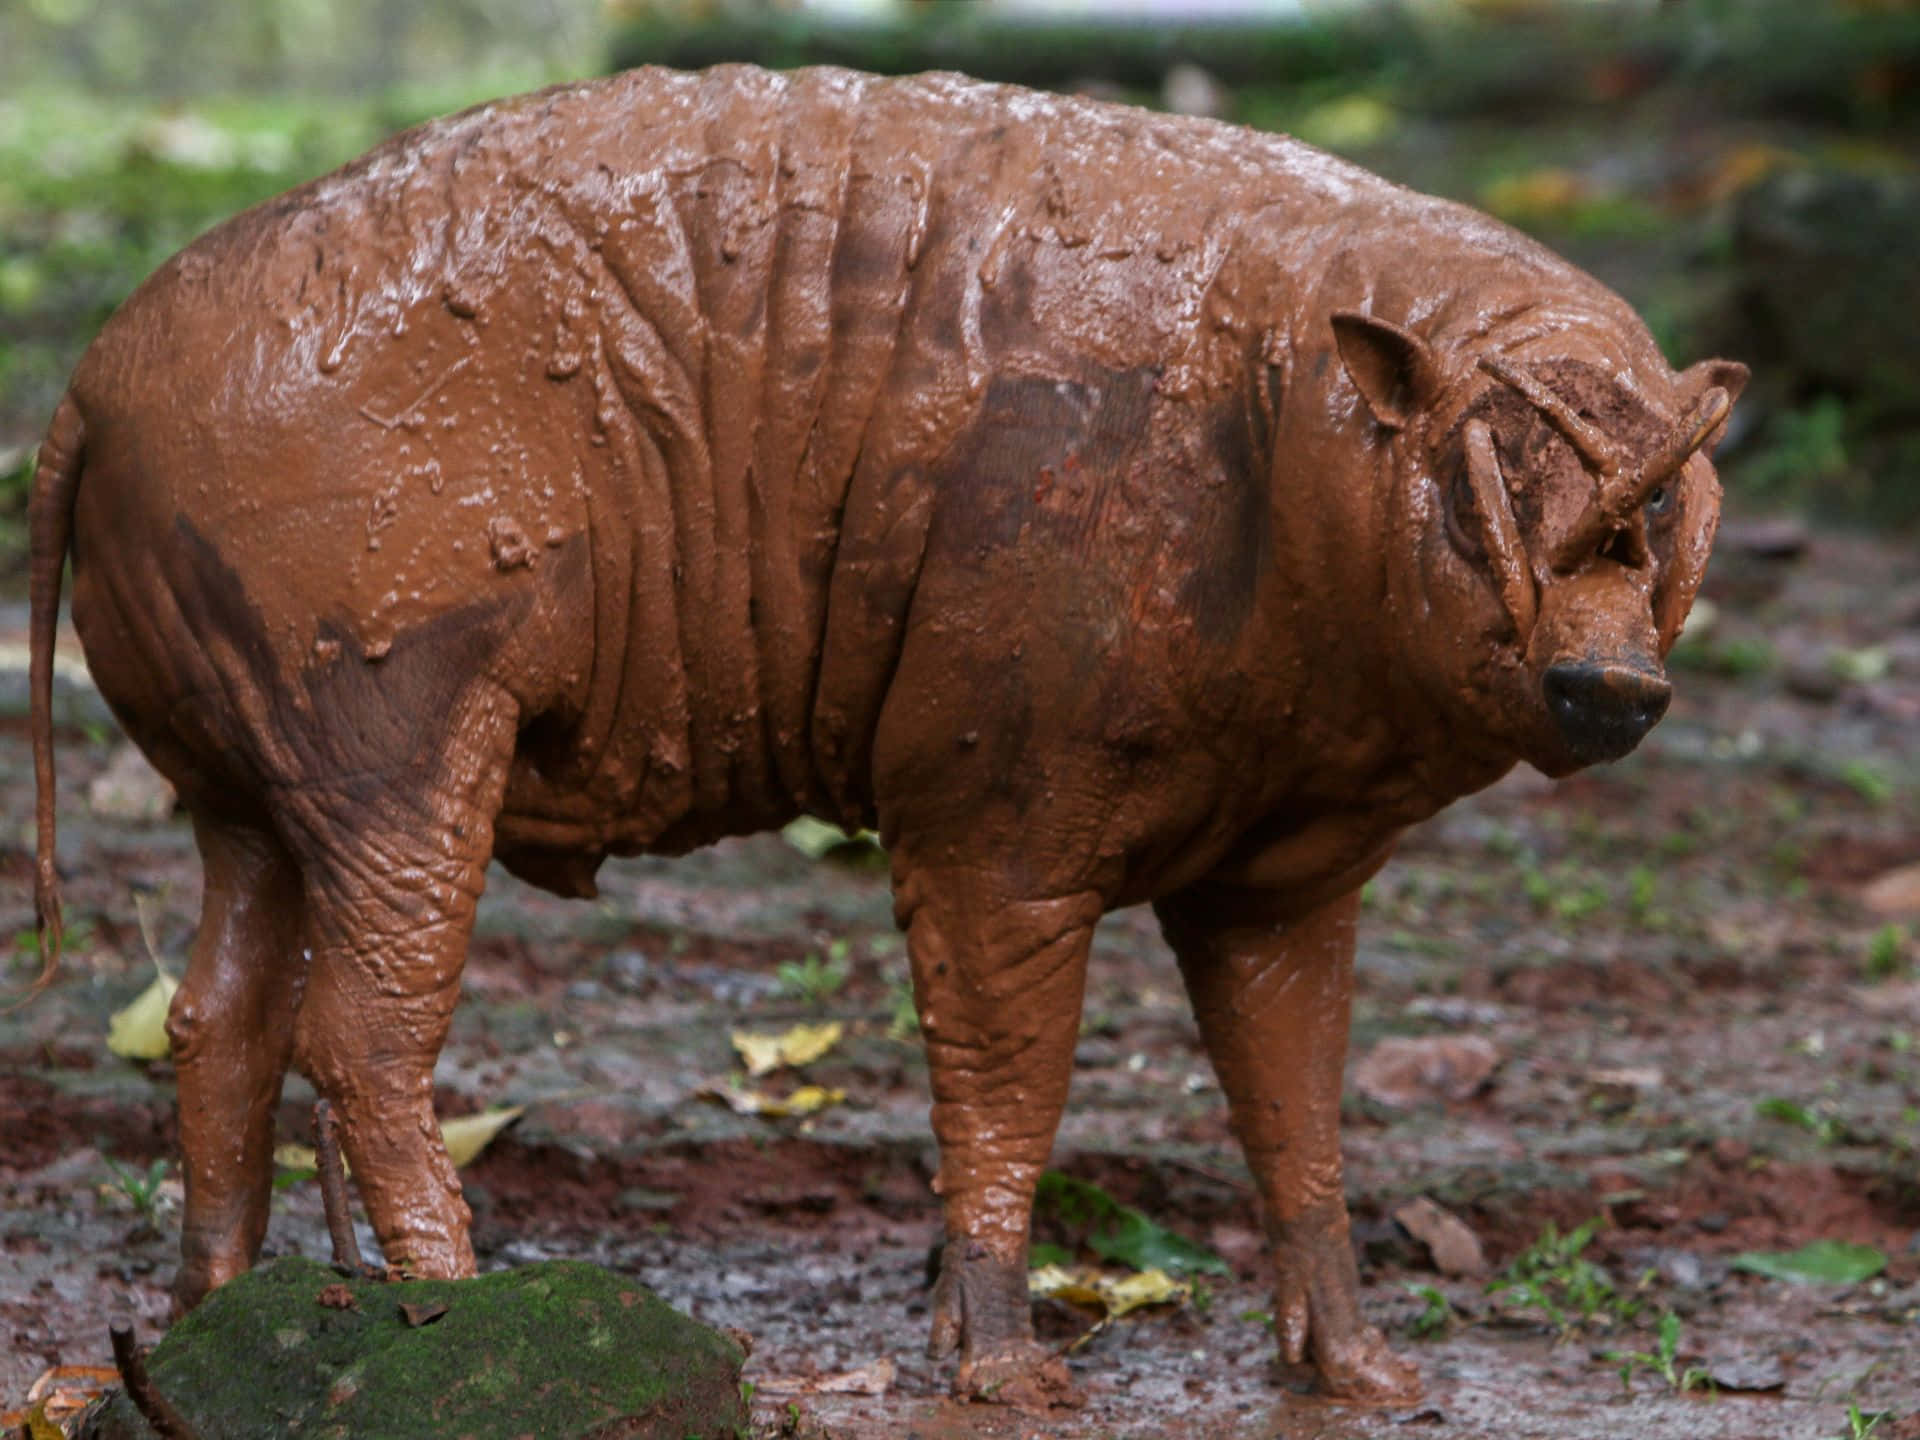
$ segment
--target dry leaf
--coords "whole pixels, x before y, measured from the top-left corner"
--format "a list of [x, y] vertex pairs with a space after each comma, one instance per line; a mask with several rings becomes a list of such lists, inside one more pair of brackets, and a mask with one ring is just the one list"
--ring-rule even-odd
[[117, 1369], [111, 1366], [74, 1364], [52, 1366], [39, 1375], [28, 1389], [27, 1398], [31, 1403], [51, 1397], [61, 1390], [86, 1390], [96, 1394], [121, 1384], [121, 1378]]
[[720, 1100], [740, 1115], [758, 1115], [769, 1118], [787, 1118], [808, 1116], [840, 1103], [847, 1097], [844, 1090], [805, 1085], [782, 1098], [771, 1096], [761, 1091], [709, 1085], [698, 1093]]
[[842, 1022], [834, 1021], [818, 1025], [798, 1024], [779, 1034], [733, 1030], [730, 1039], [741, 1058], [750, 1077], [759, 1078], [783, 1067], [800, 1068], [825, 1055], [838, 1044], [843, 1034]]
[[797, 1395], [839, 1394], [844, 1395], [882, 1396], [889, 1392], [896, 1378], [897, 1366], [891, 1358], [883, 1357], [870, 1364], [851, 1371], [825, 1375], [756, 1377], [755, 1387], [758, 1392]]
[[33, 1382], [25, 1397], [26, 1407], [0, 1413], [0, 1435], [12, 1436], [24, 1431], [27, 1440], [62, 1440], [66, 1426], [106, 1391], [122, 1384], [118, 1371], [110, 1366], [82, 1365], [56, 1365], [44, 1371]]
[[1183, 1304], [1191, 1294], [1189, 1283], [1175, 1280], [1161, 1269], [1152, 1269], [1110, 1280], [1101, 1287], [1106, 1298], [1110, 1315], [1117, 1318], [1138, 1309], [1167, 1304]]
[[130, 1004], [110, 1017], [107, 1045], [111, 1052], [124, 1058], [140, 1060], [161, 1060], [171, 1052], [165, 1029], [165, 1021], [179, 982], [168, 973], [162, 964], [156, 938], [155, 899], [147, 893], [135, 892], [134, 903], [140, 933], [157, 978]]
[[802, 816], [786, 825], [781, 832], [782, 838], [791, 846], [809, 858], [818, 861], [843, 850], [879, 854], [879, 837], [875, 832], [863, 829], [851, 832], [811, 816]]
[[1153, 1269], [1117, 1276], [1086, 1267], [1044, 1265], [1029, 1272], [1029, 1294], [1035, 1298], [1056, 1298], [1102, 1310], [1105, 1320], [1116, 1319], [1135, 1310], [1156, 1305], [1185, 1303], [1191, 1293], [1188, 1284], [1174, 1280], [1163, 1270]]
[[[524, 1113], [525, 1106], [514, 1106], [486, 1111], [441, 1122], [443, 1140], [449, 1157], [456, 1168], [463, 1168], [472, 1162], [501, 1131]], [[317, 1171], [317, 1155], [313, 1148], [294, 1143], [275, 1146], [272, 1159], [276, 1167], [284, 1170]], [[350, 1173], [350, 1167], [343, 1153], [342, 1158], [343, 1173]]]
[[1033, 1268], [1028, 1275], [1029, 1295], [1034, 1298], [1056, 1298], [1105, 1310], [1105, 1304], [1089, 1272], [1080, 1268], [1050, 1264]]
[[1443, 1275], [1464, 1276], [1483, 1274], [1487, 1268], [1483, 1249], [1474, 1231], [1455, 1215], [1423, 1195], [1397, 1209], [1392, 1218], [1428, 1249], [1437, 1270]]
[[463, 1168], [472, 1162], [500, 1132], [524, 1113], [525, 1106], [512, 1106], [448, 1120], [441, 1122], [443, 1140], [449, 1157], [456, 1168]]
[[110, 1018], [107, 1046], [113, 1054], [130, 1059], [152, 1061], [166, 1058], [171, 1049], [164, 1027], [169, 1008], [179, 982], [156, 965], [156, 977], [137, 998]]

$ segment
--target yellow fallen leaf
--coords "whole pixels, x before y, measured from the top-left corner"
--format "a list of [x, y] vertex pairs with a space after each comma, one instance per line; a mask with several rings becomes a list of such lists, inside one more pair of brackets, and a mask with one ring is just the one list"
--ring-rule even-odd
[[1029, 1294], [1033, 1298], [1055, 1298], [1104, 1310], [1105, 1303], [1089, 1272], [1079, 1268], [1050, 1264], [1034, 1268], [1028, 1275]]
[[838, 826], [811, 816], [802, 816], [783, 827], [781, 837], [791, 846], [810, 859], [817, 861], [844, 852], [850, 855], [868, 855], [881, 853], [878, 834], [869, 830], [845, 831]]
[[842, 1023], [835, 1021], [817, 1025], [797, 1024], [781, 1034], [741, 1031], [732, 1031], [731, 1041], [751, 1077], [758, 1078], [783, 1067], [799, 1068], [818, 1059], [837, 1045], [843, 1034]]
[[1102, 1287], [1111, 1315], [1118, 1317], [1139, 1309], [1158, 1305], [1184, 1303], [1191, 1295], [1189, 1283], [1174, 1280], [1165, 1272], [1156, 1268], [1121, 1277], [1107, 1279]]
[[115, 1055], [135, 1060], [159, 1060], [167, 1057], [171, 1048], [164, 1027], [168, 1011], [179, 982], [156, 965], [156, 977], [133, 1002], [111, 1015], [107, 1040], [108, 1049]]
[[1156, 1305], [1184, 1303], [1191, 1293], [1188, 1284], [1174, 1280], [1160, 1268], [1116, 1276], [1086, 1267], [1045, 1265], [1029, 1272], [1029, 1294], [1035, 1298], [1055, 1298], [1101, 1310], [1105, 1320], [1116, 1319], [1132, 1311]]
[[[514, 1106], [486, 1111], [441, 1122], [443, 1141], [449, 1157], [457, 1168], [463, 1168], [472, 1162], [501, 1131], [524, 1113], [525, 1106]], [[294, 1143], [286, 1143], [274, 1147], [273, 1161], [277, 1168], [294, 1171], [318, 1171], [317, 1152], [311, 1147]], [[343, 1172], [351, 1172], [344, 1155], [342, 1159]]]
[[846, 1097], [845, 1090], [806, 1085], [783, 1097], [774, 1097], [760, 1091], [710, 1085], [699, 1093], [722, 1101], [737, 1113], [772, 1118], [787, 1118], [808, 1116], [843, 1102]]
[[442, 1135], [448, 1155], [456, 1168], [462, 1168], [471, 1163], [501, 1131], [524, 1113], [524, 1106], [512, 1106], [441, 1122]]

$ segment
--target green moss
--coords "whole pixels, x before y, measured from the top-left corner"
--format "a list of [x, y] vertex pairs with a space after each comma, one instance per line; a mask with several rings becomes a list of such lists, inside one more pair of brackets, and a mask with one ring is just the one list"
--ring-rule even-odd
[[[586, 1435], [619, 1420], [622, 1436], [663, 1440], [733, 1437], [747, 1420], [738, 1383], [743, 1354], [731, 1340], [688, 1319], [629, 1278], [579, 1262], [552, 1262], [464, 1281], [341, 1281], [333, 1270], [310, 1260], [277, 1260], [224, 1287], [175, 1327], [148, 1358], [154, 1383], [204, 1435], [234, 1440], [288, 1436], [335, 1440], [376, 1435], [392, 1440]], [[150, 1431], [118, 1396], [84, 1433], [106, 1440], [148, 1440]], [[408, 1325], [401, 1306], [446, 1308], [426, 1325]], [[344, 1286], [355, 1302], [348, 1309], [320, 1303], [319, 1295], [331, 1286]]]

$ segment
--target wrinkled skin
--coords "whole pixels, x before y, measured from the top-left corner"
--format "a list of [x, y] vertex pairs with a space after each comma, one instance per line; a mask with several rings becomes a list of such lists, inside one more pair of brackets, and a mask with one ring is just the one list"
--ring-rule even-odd
[[32, 497], [41, 917], [57, 931], [47, 683], [62, 558], [72, 551], [75, 620], [102, 691], [190, 810], [208, 878], [201, 930], [173, 1012], [187, 1190], [179, 1300], [187, 1306], [252, 1263], [263, 1239], [280, 1077], [297, 1064], [338, 1112], [353, 1173], [389, 1262], [422, 1276], [470, 1274], [469, 1215], [433, 1124], [430, 1087], [489, 859], [563, 894], [587, 894], [606, 854], [680, 850], [811, 812], [883, 832], [928, 1050], [947, 1239], [931, 1337], [967, 1392], [1046, 1402], [1069, 1394], [1063, 1367], [1034, 1344], [1024, 1284], [1030, 1205], [1067, 1093], [1090, 935], [1105, 910], [1151, 900], [1173, 946], [1268, 1216], [1281, 1350], [1348, 1399], [1404, 1399], [1418, 1383], [1360, 1314], [1337, 1140], [1358, 892], [1406, 828], [1524, 759], [1554, 775], [1628, 750], [1666, 704], [1661, 665], [1703, 574], [1719, 498], [1708, 452], [1744, 372], [1716, 361], [1676, 375], [1617, 297], [1504, 227], [1270, 135], [957, 80], [726, 68], [695, 77], [645, 71], [495, 105], [421, 129], [208, 235], [160, 270], [88, 351], [50, 432]]

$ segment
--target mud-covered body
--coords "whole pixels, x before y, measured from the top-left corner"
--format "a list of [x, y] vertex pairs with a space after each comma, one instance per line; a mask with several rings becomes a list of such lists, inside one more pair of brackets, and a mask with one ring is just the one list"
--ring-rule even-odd
[[[526, 734], [498, 825], [501, 857], [562, 888], [580, 888], [606, 850], [677, 849], [809, 811], [874, 824], [887, 818], [874, 749], [897, 766], [970, 770], [969, 788], [1036, 800], [1062, 744], [1113, 746], [1116, 815], [1102, 823], [1115, 894], [1165, 888], [1161, 870], [1206, 868], [1233, 831], [1327, 762], [1296, 724], [1279, 768], [1256, 685], [1280, 680], [1312, 714], [1313, 676], [1272, 674], [1275, 646], [1343, 671], [1386, 657], [1366, 633], [1283, 635], [1259, 626], [1317, 589], [1323, 544], [1373, 558], [1372, 595], [1344, 577], [1341, 608], [1384, 599], [1385, 534], [1367, 533], [1377, 439], [1365, 413], [1329, 414], [1325, 394], [1279, 395], [1281, 415], [1333, 444], [1268, 456], [1249, 354], [1281, 345], [1298, 376], [1329, 365], [1328, 311], [1367, 303], [1377, 282], [1351, 255], [1357, 228], [1415, 248], [1419, 230], [1478, 242], [1483, 266], [1574, 273], [1511, 234], [1281, 139], [939, 77], [898, 83], [838, 72], [643, 72], [503, 103], [409, 133], [349, 168], [227, 224], [169, 264], [116, 321], [77, 378], [89, 458], [75, 529], [77, 618], [111, 696], [176, 777], [247, 792], [308, 779], [281, 757], [302, 710], [180, 717], [182, 698], [233, 690], [229, 666], [294, 692], [364, 658], [402, 672], [406, 649], [459, 632], [513, 692]], [[1138, 814], [1127, 766], [1232, 741], [1261, 749], [1221, 754], [1178, 813]], [[115, 651], [131, 642], [164, 649], [173, 668], [160, 685], [122, 693]], [[126, 624], [195, 608], [229, 643]], [[1389, 830], [1416, 815], [1388, 815], [1343, 772], [1338, 796]], [[929, 687], [945, 703], [948, 746], [924, 740]], [[1339, 535], [1294, 496], [1336, 494]], [[1491, 773], [1447, 778], [1426, 811]], [[885, 746], [891, 705], [916, 738]]]
[[[1345, 1244], [1325, 1036], [1344, 1035], [1351, 897], [1405, 828], [1525, 757], [1556, 770], [1602, 754], [1568, 749], [1536, 692], [1549, 662], [1670, 646], [1705, 561], [1717, 490], [1704, 456], [1675, 452], [1672, 513], [1645, 511], [1610, 457], [1595, 478], [1531, 405], [1575, 407], [1640, 454], [1707, 381], [1676, 376], [1614, 295], [1510, 230], [1272, 135], [960, 80], [725, 68], [691, 76], [649, 70], [500, 103], [422, 128], [213, 232], [166, 265], [117, 315], [76, 373], [36, 494], [37, 595], [69, 500], [75, 620], [103, 693], [195, 813], [210, 871], [203, 982], [175, 1012], [185, 1038], [218, 996], [247, 992], [245, 1021], [206, 1019], [251, 1078], [295, 1058], [336, 1097], [382, 1242], [427, 1272], [472, 1265], [452, 1172], [354, 1116], [386, 1112], [366, 1071], [438, 1047], [486, 858], [564, 893], [586, 893], [605, 854], [682, 849], [810, 812], [879, 827], [890, 848], [931, 1054], [951, 1236], [935, 1338], [1017, 1339], [1025, 1202], [1059, 1109], [1090, 925], [1114, 904], [1159, 901], [1202, 1011], [1212, 972], [1296, 943], [1332, 988], [1307, 1008], [1311, 1171], [1263, 1178], [1284, 1270], [1289, 1216], [1311, 1215], [1314, 1252]], [[1356, 1394], [1406, 1388], [1354, 1310], [1350, 1259], [1297, 1292], [1299, 1354], [1315, 1312], [1321, 1366]], [[1278, 1084], [1271, 1055], [1233, 1058], [1248, 995], [1222, 993], [1210, 1041], [1238, 1110]], [[231, 1218], [189, 1227], [187, 1298], [231, 1269], [243, 1243]], [[264, 945], [312, 951], [317, 998], [297, 963], [267, 998], [240, 953]], [[1515, 547], [1582, 544], [1583, 525], [1613, 549], [1566, 581]], [[1488, 360], [1539, 363], [1562, 401], [1488, 380]], [[392, 1001], [392, 1034], [346, 1041], [342, 1018]], [[300, 1032], [255, 1054], [220, 1026]], [[273, 888], [301, 899], [276, 919], [257, 900]], [[416, 1169], [456, 1198], [424, 1199]]]

